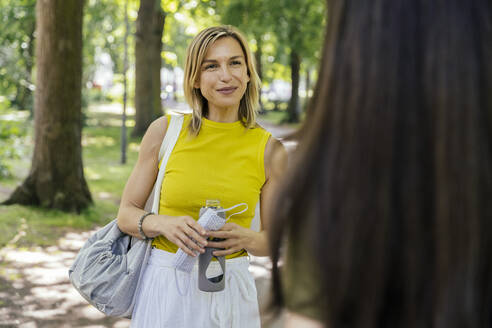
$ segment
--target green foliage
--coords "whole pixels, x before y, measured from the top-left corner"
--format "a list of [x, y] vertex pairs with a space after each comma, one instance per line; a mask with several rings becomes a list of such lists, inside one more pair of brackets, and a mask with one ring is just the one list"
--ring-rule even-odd
[[[207, 26], [223, 23], [237, 26], [247, 35], [253, 52], [261, 46], [262, 54], [263, 80], [267, 85], [274, 79], [289, 80], [288, 63], [288, 54], [293, 47], [300, 49], [304, 68], [311, 69], [317, 66], [324, 21], [324, 0], [220, 0], [162, 0], [161, 5], [166, 15], [166, 20], [163, 39], [163, 65], [169, 68], [184, 66], [185, 50], [191, 39], [198, 31]], [[34, 52], [35, 0], [0, 0], [0, 94], [6, 96], [13, 106], [32, 109], [32, 91], [34, 87], [31, 75], [34, 65]], [[123, 73], [124, 35], [124, 5], [127, 0], [87, 0], [84, 10], [83, 86], [88, 89], [95, 76], [98, 65], [97, 60], [101, 54], [108, 54], [113, 62], [113, 70], [116, 75]], [[139, 4], [138, 0], [129, 0], [130, 34], [129, 41], [130, 79], [135, 40], [135, 22]], [[88, 105], [92, 101], [101, 99], [97, 93], [84, 91], [84, 104]]]
[[163, 57], [164, 61], [164, 65], [170, 68], [178, 66], [184, 67], [184, 63], [186, 54], [186, 49], [192, 38], [201, 30], [209, 26], [219, 24], [219, 17], [214, 9], [215, 1], [193, 1], [175, 0], [173, 1], [166, 1], [164, 8], [166, 15], [166, 19], [163, 38], [163, 48], [164, 52]]
[[[84, 173], [95, 202], [93, 206], [84, 211], [80, 215], [35, 207], [14, 205], [15, 206], [0, 206], [0, 228], [2, 232], [0, 236], [0, 247], [2, 247], [13, 238], [21, 230], [23, 220], [26, 227], [24, 236], [17, 242], [15, 246], [31, 246], [35, 245], [44, 246], [52, 245], [67, 231], [78, 229], [88, 230], [97, 225], [101, 226], [116, 216], [120, 198], [125, 184], [137, 158], [139, 139], [131, 139], [127, 153], [129, 161], [124, 165], [120, 165], [120, 114], [115, 112], [115, 108], [120, 108], [120, 104], [106, 104], [98, 106], [90, 106], [87, 112], [88, 116], [87, 121], [88, 126], [84, 129], [82, 142], [83, 146]], [[25, 172], [18, 172], [13, 169], [10, 179], [0, 179], [0, 187], [11, 189], [25, 178]], [[29, 154], [32, 149], [32, 143], [27, 145], [28, 151], [22, 153], [16, 158], [5, 159], [16, 169], [21, 162], [30, 162]], [[6, 120], [0, 114], [0, 124]], [[23, 121], [18, 121], [22, 125]]]
[[278, 0], [276, 1], [268, 1], [268, 10], [272, 13], [272, 17], [275, 22], [272, 26], [281, 44], [287, 47], [287, 49], [295, 49], [302, 58], [307, 59], [319, 59], [325, 21], [325, 2], [322, 0]]
[[276, 105], [272, 103], [267, 103], [265, 107], [270, 108], [264, 112], [260, 117], [261, 120], [269, 122], [269, 123], [277, 125], [284, 121], [287, 116], [286, 110], [282, 110], [274, 111], [273, 108]]
[[9, 109], [10, 102], [5, 99], [5, 97], [0, 97], [0, 178], [8, 178], [12, 176], [12, 166], [7, 160], [18, 159], [27, 153], [26, 145], [27, 135], [27, 131], [25, 122], [26, 114]]
[[22, 109], [29, 109], [32, 105], [32, 96], [33, 84], [31, 76], [32, 68], [34, 64], [34, 41], [35, 19], [35, 0], [16, 0], [12, 1], [0, 1], [0, 95], [6, 96], [13, 106]]
[[221, 20], [223, 24], [229, 24], [237, 27], [249, 37], [251, 50], [255, 52], [260, 50], [262, 54], [261, 62], [262, 72], [262, 81], [267, 84], [276, 78], [289, 78], [276, 71], [271, 65], [277, 56], [277, 50], [279, 46], [277, 37], [273, 32], [272, 24], [274, 24], [273, 17], [268, 10], [268, 0], [228, 0], [219, 2], [218, 9], [221, 16]]
[[317, 67], [321, 54], [322, 33], [325, 17], [325, 5], [323, 0], [223, 0], [217, 6], [223, 23], [235, 25], [249, 36], [253, 52], [261, 47], [262, 58], [261, 63], [263, 74], [262, 79], [265, 86], [275, 79], [290, 81], [289, 56], [292, 49], [296, 50], [301, 57], [304, 69], [311, 71], [313, 67]]
[[[119, 165], [120, 115], [118, 111], [109, 112], [93, 105], [108, 100], [121, 101], [121, 78], [123, 70], [124, 39], [124, 5], [126, 0], [86, 0], [84, 15], [83, 81], [86, 124], [83, 133], [83, 153], [86, 176], [96, 204], [80, 216], [72, 216], [54, 211], [18, 206], [0, 207], [0, 227], [5, 233], [0, 236], [0, 247], [14, 236], [19, 227], [19, 218], [25, 218], [29, 231], [23, 240], [28, 244], [52, 243], [57, 234], [50, 230], [54, 227], [85, 228], [105, 222], [116, 214], [119, 197], [137, 155], [137, 139], [130, 142], [128, 154], [130, 164], [123, 166]], [[324, 0], [162, 0], [161, 5], [166, 14], [163, 42], [163, 64], [169, 68], [184, 65], [186, 47], [197, 32], [207, 26], [223, 23], [237, 26], [247, 35], [253, 52], [261, 48], [264, 84], [276, 79], [289, 80], [288, 55], [291, 49], [298, 49], [306, 69], [316, 66], [319, 59], [324, 19]], [[32, 129], [26, 113], [20, 113], [12, 107], [32, 109], [33, 69], [35, 65], [34, 54], [35, 0], [0, 0], [0, 183], [3, 188], [13, 189], [28, 173], [32, 148]], [[97, 59], [103, 53], [109, 54], [113, 63], [114, 87], [106, 94], [99, 89], [87, 88], [89, 82], [93, 81], [98, 66]], [[139, 1], [129, 0], [130, 36], [128, 42], [129, 48], [130, 68], [134, 57], [135, 27]], [[284, 113], [283, 104], [279, 104], [280, 112], [266, 111], [276, 122]], [[266, 101], [265, 106], [269, 109], [275, 105]], [[130, 73], [128, 86], [133, 85]], [[121, 103], [113, 106], [120, 109]], [[133, 123], [130, 116], [129, 125]]]
[[[123, 72], [123, 65], [124, 45], [123, 41], [124, 35], [124, 1], [104, 0], [91, 0], [86, 3], [84, 14], [84, 26], [83, 30], [84, 36], [84, 82], [92, 81], [97, 67], [96, 58], [104, 52], [109, 54], [114, 65], [113, 70], [118, 73]], [[135, 2], [131, 1], [132, 6], [129, 8], [131, 16], [136, 11]], [[133, 57], [133, 44], [129, 41], [129, 55]], [[129, 32], [134, 34], [134, 31]]]
[[[264, 113], [259, 116], [260, 122], [266, 122], [278, 126], [280, 125], [284, 127], [288, 127], [293, 129], [297, 129], [300, 127], [300, 123], [286, 123], [286, 118], [287, 120], [288, 114], [286, 110], [287, 106], [287, 103], [281, 103], [278, 105], [281, 110], [276, 110], [276, 111], [269, 109], [264, 111]], [[267, 103], [267, 108], [273, 108], [275, 104], [271, 103]]]

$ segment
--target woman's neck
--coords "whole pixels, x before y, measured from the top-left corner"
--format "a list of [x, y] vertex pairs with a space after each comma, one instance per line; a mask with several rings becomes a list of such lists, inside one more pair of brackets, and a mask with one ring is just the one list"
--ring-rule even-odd
[[207, 119], [217, 122], [226, 123], [236, 122], [238, 119], [238, 108], [235, 109], [231, 108], [218, 109], [216, 108], [209, 108], [209, 113], [208, 111]]

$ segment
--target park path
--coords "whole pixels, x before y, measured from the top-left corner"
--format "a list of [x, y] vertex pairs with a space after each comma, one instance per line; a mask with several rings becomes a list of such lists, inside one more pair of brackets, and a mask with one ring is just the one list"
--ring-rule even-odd
[[[41, 328], [76, 328], [124, 328], [129, 327], [130, 320], [106, 317], [86, 302], [70, 284], [68, 278], [68, 269], [71, 265], [78, 251], [92, 232], [69, 232], [53, 246], [45, 248], [19, 249], [13, 246], [15, 240], [0, 250], [0, 327]], [[251, 257], [251, 263], [250, 270], [254, 276], [257, 285], [260, 307], [264, 307], [268, 301], [268, 296], [270, 285], [270, 261], [264, 257]], [[264, 323], [262, 327], [276, 328], [281, 326], [281, 318], [269, 323]], [[22, 235], [21, 230], [14, 240]], [[263, 315], [261, 319], [266, 320], [267, 315]]]
[[[23, 236], [22, 228], [9, 244], [0, 250], [0, 328], [12, 327], [29, 328], [124, 328], [129, 327], [129, 320], [106, 317], [86, 302], [70, 284], [68, 278], [68, 269], [73, 262], [77, 253], [92, 232], [69, 232], [54, 245], [46, 248], [37, 247], [28, 249], [20, 249], [14, 246], [17, 240]], [[262, 310], [267, 303], [270, 286], [270, 272], [271, 264], [268, 258], [251, 256], [250, 270], [255, 278], [260, 306]], [[292, 128], [276, 126], [260, 120], [260, 124], [281, 140], [290, 133], [295, 132]], [[273, 321], [267, 321], [268, 314], [262, 313], [262, 328], [278, 328], [282, 326], [283, 316]], [[0, 186], [0, 199], [5, 198], [12, 190]], [[295, 143], [283, 141], [288, 150], [294, 149]]]

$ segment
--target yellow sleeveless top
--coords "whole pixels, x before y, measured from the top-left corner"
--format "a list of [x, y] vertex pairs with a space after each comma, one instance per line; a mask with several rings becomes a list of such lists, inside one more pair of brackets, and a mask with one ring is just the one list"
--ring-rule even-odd
[[[184, 118], [182, 129], [167, 164], [161, 191], [159, 214], [174, 216], [182, 216], [187, 215], [197, 220], [200, 208], [205, 205], [206, 200], [219, 200], [222, 207], [227, 208], [240, 203], [248, 203], [248, 208], [246, 212], [232, 216], [228, 222], [232, 222], [249, 229], [259, 198], [261, 189], [265, 182], [264, 154], [266, 144], [271, 134], [259, 126], [252, 129], [247, 129], [238, 121], [231, 123], [219, 123], [203, 118], [199, 134], [195, 137], [189, 134], [188, 126], [191, 119], [191, 114], [187, 114]], [[178, 247], [162, 235], [154, 238], [152, 245], [163, 250], [175, 253]], [[247, 255], [247, 251], [243, 250], [225, 257], [232, 258]], [[244, 209], [244, 205], [226, 213], [227, 217]], [[170, 115], [167, 116], [169, 127]]]

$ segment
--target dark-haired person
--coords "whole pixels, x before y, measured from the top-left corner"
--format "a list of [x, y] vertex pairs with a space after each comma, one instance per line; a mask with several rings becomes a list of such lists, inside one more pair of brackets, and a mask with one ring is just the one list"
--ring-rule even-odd
[[[285, 185], [276, 202], [270, 236], [273, 262], [274, 305], [288, 309], [287, 327], [371, 328], [430, 327], [492, 327], [492, 2], [488, 0], [376, 0], [372, 1], [328, 0], [328, 16], [322, 63], [312, 109], [306, 120], [304, 130]], [[285, 264], [279, 269], [278, 259], [285, 259]]]
[[[257, 206], [261, 203], [260, 210], [263, 214], [275, 182], [271, 170], [271, 157], [283, 149], [280, 143], [255, 122], [260, 83], [247, 42], [238, 30], [230, 26], [209, 27], [197, 34], [188, 47], [185, 68], [184, 87], [185, 97], [193, 112], [184, 116], [183, 126], [165, 169], [165, 175], [160, 194], [159, 213], [149, 215], [143, 209], [159, 170], [158, 153], [169, 123], [169, 116], [160, 118], [151, 124], [142, 141], [138, 161], [132, 172], [124, 190], [118, 215], [118, 224], [123, 231], [138, 237], [152, 237], [153, 248], [136, 301], [131, 324], [135, 328], [174, 327], [178, 328], [229, 327], [240, 328], [261, 327], [255, 281], [249, 270], [248, 254], [265, 256], [269, 254], [266, 232], [249, 229]], [[173, 258], [179, 248], [191, 256], [197, 252], [204, 253], [204, 246], [224, 249], [213, 253], [217, 256], [226, 256], [225, 289], [217, 292], [204, 292], [198, 289], [198, 264], [189, 274], [177, 271], [173, 266]], [[246, 212], [233, 216], [219, 231], [206, 231], [197, 222], [200, 209], [208, 200], [218, 200], [224, 209], [245, 202], [248, 206]], [[219, 262], [213, 261], [208, 268], [216, 274], [221, 274]], [[225, 241], [207, 241], [207, 237], [223, 238]], [[265, 215], [261, 215], [263, 225], [267, 224]]]

